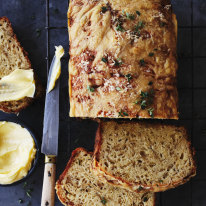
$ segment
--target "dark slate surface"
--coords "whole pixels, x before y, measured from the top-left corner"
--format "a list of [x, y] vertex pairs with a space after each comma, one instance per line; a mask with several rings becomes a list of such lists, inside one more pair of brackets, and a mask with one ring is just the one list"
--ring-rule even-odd
[[[206, 204], [206, 142], [206, 126], [205, 122], [206, 116], [206, 66], [206, 0], [187, 0], [172, 0], [174, 10], [177, 15], [179, 26], [178, 47], [179, 65], [178, 78], [180, 114], [181, 119], [179, 122], [187, 127], [193, 143], [197, 150], [197, 165], [198, 163], [197, 175], [193, 180], [186, 184], [177, 188], [160, 194], [160, 200], [158, 205], [167, 206], [205, 206]], [[14, 29], [25, 50], [28, 51], [32, 64], [39, 77], [45, 86], [47, 73], [46, 70], [46, 39], [45, 20], [46, 1], [42, 0], [35, 1], [27, 0], [14, 0], [6, 1], [0, 0], [0, 16], [6, 16], [11, 20]], [[68, 115], [69, 109], [67, 81], [68, 75], [67, 71], [68, 53], [62, 61], [62, 68], [60, 98], [60, 121], [59, 144], [59, 154], [57, 168], [57, 177], [62, 172], [69, 158], [71, 151], [77, 147], [82, 146], [89, 150], [93, 150], [94, 136], [97, 124], [89, 120], [85, 120], [69, 119]], [[25, 201], [22, 205], [26, 205], [30, 202], [32, 206], [40, 206], [44, 161], [44, 157], [42, 154], [36, 169], [33, 173], [27, 180], [29, 186], [25, 190], [23, 187], [24, 183], [7, 187], [0, 187], [0, 206], [15, 206], [19, 205], [18, 201], [19, 197]], [[44, 101], [42, 98], [17, 116], [0, 113], [0, 118], [7, 117], [12, 117], [18, 120], [23, 120], [26, 124], [32, 128], [37, 135], [39, 142], [41, 141]], [[66, 22], [67, 0], [49, 0], [50, 26], [66, 27]], [[67, 52], [69, 47], [67, 30], [64, 28], [50, 30], [50, 50], [49, 52], [52, 58], [54, 51], [54, 45], [62, 44]], [[32, 188], [32, 198], [27, 197], [26, 190]], [[61, 205], [56, 197], [56, 206]], [[193, 30], [189, 27], [196, 26]], [[193, 60], [192, 56], [196, 57]]]

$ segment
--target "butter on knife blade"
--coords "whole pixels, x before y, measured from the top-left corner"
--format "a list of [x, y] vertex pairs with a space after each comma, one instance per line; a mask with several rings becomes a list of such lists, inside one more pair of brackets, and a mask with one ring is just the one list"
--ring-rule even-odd
[[55, 86], [55, 84], [61, 73], [61, 59], [64, 54], [64, 50], [62, 46], [61, 45], [59, 46], [55, 46], [56, 51], [55, 52], [55, 57], [53, 62], [52, 63], [53, 65], [51, 67], [52, 71], [50, 80], [49, 85], [47, 92], [48, 94]]

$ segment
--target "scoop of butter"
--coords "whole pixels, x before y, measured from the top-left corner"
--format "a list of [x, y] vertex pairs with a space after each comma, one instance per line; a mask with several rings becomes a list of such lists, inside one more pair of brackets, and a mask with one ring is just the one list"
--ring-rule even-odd
[[0, 184], [10, 184], [15, 182], [21, 179], [27, 175], [32, 165], [32, 163], [35, 157], [36, 153], [35, 143], [31, 135], [28, 130], [15, 123], [11, 122], [0, 121]]
[[49, 84], [47, 92], [49, 93], [55, 86], [56, 81], [59, 77], [61, 73], [61, 59], [64, 54], [64, 50], [62, 46], [60, 45], [61, 46], [56, 46], [55, 49], [56, 49], [54, 58], [52, 62], [51, 67], [52, 71]]
[[17, 100], [21, 99], [25, 97], [33, 97], [35, 92], [35, 86], [33, 70], [32, 69], [26, 70], [20, 69], [16, 69], [8, 75], [3, 77], [0, 81], [0, 102], [5, 101], [10, 101]]

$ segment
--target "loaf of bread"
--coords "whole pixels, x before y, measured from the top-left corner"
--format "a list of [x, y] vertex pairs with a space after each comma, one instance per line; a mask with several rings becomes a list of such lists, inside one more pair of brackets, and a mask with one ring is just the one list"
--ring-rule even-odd
[[96, 136], [94, 156], [92, 166], [93, 173], [101, 179], [101, 181], [133, 191], [138, 192], [142, 192], [151, 191], [155, 192], [164, 191], [182, 184], [188, 181], [193, 176], [196, 174], [196, 166], [193, 157], [193, 150], [187, 137], [186, 130], [182, 127], [161, 124], [157, 123], [152, 124], [141, 122], [129, 122], [117, 123], [112, 121], [110, 122], [102, 122], [99, 127]]
[[[11, 24], [8, 18], [6, 17], [1, 17], [0, 20], [0, 78], [4, 77], [4, 76], [8, 75], [16, 69], [32, 69], [30, 61], [28, 58], [27, 53], [21, 46], [16, 36], [13, 31]], [[0, 110], [10, 113], [11, 112], [17, 113], [18, 112], [29, 105], [32, 102], [33, 98], [27, 97], [23, 97], [25, 98], [15, 101], [8, 101], [0, 102]], [[40, 84], [35, 75], [34, 74], [36, 88], [35, 95], [35, 97], [39, 97], [42, 92], [42, 88]]]
[[98, 117], [119, 118], [148, 118], [171, 119], [178, 119], [176, 79], [177, 64], [176, 57], [177, 23], [175, 15], [172, 12], [171, 5], [169, 0], [98, 0], [71, 0], [68, 12], [68, 22], [70, 46], [69, 77], [70, 109], [70, 117], [89, 117], [94, 118]]
[[56, 187], [56, 191], [59, 199], [64, 205], [69, 206], [69, 205], [76, 206], [99, 206], [103, 205], [112, 206], [154, 206], [155, 202], [155, 198], [154, 193], [137, 194], [123, 189], [114, 187], [107, 184], [102, 183], [96, 179], [94, 175], [90, 172], [90, 167], [92, 160], [92, 154], [87, 152], [82, 148], [77, 148], [72, 154], [71, 158], [69, 161], [65, 170], [62, 174], [57, 182]]

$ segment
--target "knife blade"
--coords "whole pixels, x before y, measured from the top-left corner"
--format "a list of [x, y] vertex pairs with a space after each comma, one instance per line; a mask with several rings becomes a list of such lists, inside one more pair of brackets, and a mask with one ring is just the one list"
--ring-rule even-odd
[[[46, 93], [45, 106], [44, 112], [43, 131], [43, 137], [41, 149], [41, 152], [45, 154], [46, 155], [54, 155], [56, 156], [58, 152], [58, 140], [59, 120], [59, 80], [57, 80], [55, 88], [51, 91]], [[52, 63], [50, 67], [49, 75], [47, 85], [47, 91], [48, 89], [52, 72], [52, 68], [56, 57], [54, 56]]]
[[[43, 131], [43, 137], [41, 149], [41, 152], [45, 154], [45, 163], [44, 176], [42, 192], [41, 206], [54, 206], [55, 198], [55, 187], [56, 165], [56, 158], [58, 151], [58, 141], [59, 119], [59, 80], [57, 80], [56, 84], [54, 88], [54, 89], [49, 92], [46, 93], [45, 106], [44, 112]], [[52, 71], [54, 68], [55, 56], [54, 56], [50, 69], [48, 78], [47, 87], [47, 92], [51, 78]]]

